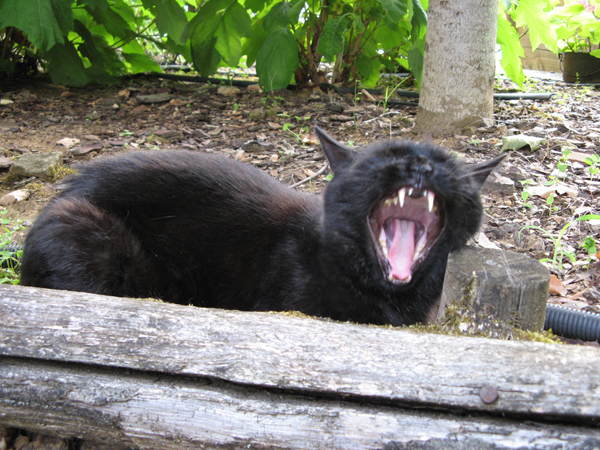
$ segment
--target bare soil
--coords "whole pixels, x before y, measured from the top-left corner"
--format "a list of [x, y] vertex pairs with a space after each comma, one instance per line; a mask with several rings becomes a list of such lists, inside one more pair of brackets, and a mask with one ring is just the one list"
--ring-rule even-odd
[[[554, 276], [549, 301], [600, 313], [600, 266], [597, 253], [581, 246], [589, 236], [600, 244], [600, 223], [596, 221], [577, 222], [568, 227], [560, 242], [556, 241], [559, 231], [579, 216], [599, 213], [600, 182], [589, 171], [583, 158], [600, 153], [600, 91], [588, 86], [569, 85], [555, 81], [531, 80], [526, 86], [529, 91], [555, 93], [551, 101], [527, 100], [495, 101], [495, 124], [482, 124], [458, 130], [451, 136], [435, 136], [413, 132], [417, 107], [387, 103], [384, 95], [358, 93], [346, 94], [309, 89], [266, 95], [254, 86], [237, 88], [225, 81], [221, 85], [146, 78], [132, 78], [117, 86], [101, 86], [73, 89], [41, 83], [19, 86], [0, 94], [0, 99], [13, 101], [0, 106], [0, 156], [14, 159], [25, 153], [62, 151], [64, 167], [72, 169], [93, 158], [134, 149], [162, 150], [171, 149], [217, 152], [258, 167], [284, 183], [303, 191], [316, 193], [325, 188], [330, 171], [311, 127], [317, 123], [339, 140], [358, 147], [380, 139], [431, 140], [473, 162], [499, 155], [503, 137], [519, 134], [544, 137], [546, 141], [534, 152], [528, 147], [512, 150], [495, 177], [483, 189], [486, 212], [479, 243], [528, 254], [538, 260], [552, 258], [557, 247], [575, 255], [575, 260], [557, 253], [557, 264], [548, 263]], [[35, 178], [18, 179], [8, 174], [8, 166], [0, 170], [0, 196], [17, 189], [26, 189], [30, 198], [5, 207], [13, 225], [17, 219], [23, 220], [27, 228], [60, 185], [60, 175], [51, 180]], [[563, 148], [571, 148], [565, 173], [557, 170]], [[499, 91], [511, 91], [516, 87], [502, 78], [496, 82]], [[145, 103], [144, 95], [164, 94], [160, 103]], [[532, 194], [525, 203], [522, 196], [525, 179]], [[556, 193], [554, 203], [548, 206], [546, 198], [552, 192]], [[66, 145], [56, 143], [65, 138], [78, 140]], [[522, 229], [528, 225], [542, 228], [546, 233], [538, 229]], [[550, 188], [543, 186], [554, 178], [555, 182]]]

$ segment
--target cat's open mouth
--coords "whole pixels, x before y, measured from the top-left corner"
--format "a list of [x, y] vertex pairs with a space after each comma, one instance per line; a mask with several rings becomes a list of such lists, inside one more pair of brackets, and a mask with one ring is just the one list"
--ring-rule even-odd
[[385, 278], [393, 284], [402, 285], [409, 283], [415, 270], [423, 261], [439, 237], [442, 227], [440, 213], [440, 206], [433, 191], [406, 186], [384, 199], [373, 211], [369, 219], [369, 226]]

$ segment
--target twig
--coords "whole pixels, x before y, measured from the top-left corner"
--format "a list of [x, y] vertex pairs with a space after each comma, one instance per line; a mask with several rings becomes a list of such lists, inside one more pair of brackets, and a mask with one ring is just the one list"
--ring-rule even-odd
[[325, 171], [328, 166], [327, 162], [322, 168], [317, 171], [317, 172], [310, 176], [290, 186], [290, 188], [294, 188], [306, 182], [307, 182], [320, 175]]

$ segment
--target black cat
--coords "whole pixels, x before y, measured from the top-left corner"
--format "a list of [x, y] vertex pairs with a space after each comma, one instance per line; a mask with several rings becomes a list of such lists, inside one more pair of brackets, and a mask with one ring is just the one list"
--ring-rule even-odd
[[483, 213], [478, 189], [502, 157], [469, 167], [437, 146], [407, 142], [376, 143], [357, 153], [315, 128], [335, 175], [322, 197], [295, 192], [257, 169], [220, 156], [184, 151], [160, 152], [135, 152], [112, 158], [103, 158], [83, 167], [69, 182], [67, 189], [49, 203], [27, 235], [22, 264], [22, 284], [26, 285], [131, 297], [154, 297], [175, 303], [243, 310], [296, 310], [307, 314], [364, 323], [402, 325], [423, 321], [440, 296], [448, 253], [460, 249], [477, 230]]

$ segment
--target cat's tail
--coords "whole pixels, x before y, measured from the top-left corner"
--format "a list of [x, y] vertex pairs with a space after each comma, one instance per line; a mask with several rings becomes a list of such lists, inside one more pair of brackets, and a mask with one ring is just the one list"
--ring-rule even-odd
[[118, 216], [95, 205], [84, 198], [76, 196], [58, 197], [50, 203], [35, 222], [26, 239], [21, 264], [21, 284], [31, 286], [79, 291], [118, 296], [149, 297], [157, 291], [157, 286], [152, 282], [158, 277], [145, 275], [158, 273], [155, 259], [143, 247], [140, 241]]

